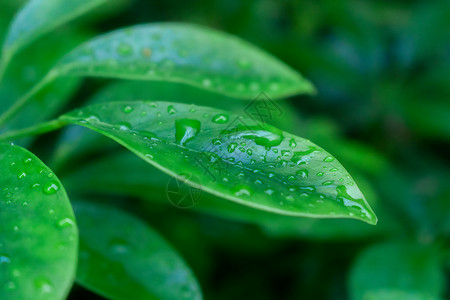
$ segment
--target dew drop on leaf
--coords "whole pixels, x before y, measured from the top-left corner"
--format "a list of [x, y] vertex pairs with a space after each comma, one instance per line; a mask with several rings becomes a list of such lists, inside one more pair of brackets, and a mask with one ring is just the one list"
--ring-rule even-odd
[[127, 113], [131, 113], [133, 111], [133, 107], [129, 105], [125, 105], [122, 110], [123, 112], [129, 114]]
[[232, 192], [237, 196], [248, 196], [252, 195], [253, 191], [251, 188], [245, 185], [238, 185], [232, 188]]
[[194, 138], [199, 133], [201, 125], [200, 121], [193, 119], [179, 119], [175, 121], [175, 127], [176, 131], [175, 133], [176, 141], [181, 145], [183, 145]]
[[227, 123], [229, 120], [229, 119], [228, 115], [224, 114], [219, 114], [215, 115], [212, 119], [212, 122], [216, 123], [221, 124]]
[[58, 184], [55, 180], [54, 182], [51, 182], [45, 185], [43, 190], [45, 194], [54, 194], [60, 189], [59, 182]]
[[43, 278], [38, 278], [34, 280], [34, 285], [37, 290], [41, 293], [47, 294], [52, 292], [52, 288], [53, 289], [51, 284], [47, 279]]

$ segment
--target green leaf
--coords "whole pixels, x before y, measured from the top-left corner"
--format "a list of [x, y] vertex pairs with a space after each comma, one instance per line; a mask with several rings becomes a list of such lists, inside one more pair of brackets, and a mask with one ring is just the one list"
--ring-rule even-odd
[[77, 275], [77, 282], [89, 289], [98, 293], [110, 299], [202, 299], [201, 291], [195, 278], [191, 271], [176, 251], [161, 237], [145, 223], [131, 215], [114, 208], [98, 204], [76, 201], [74, 206], [80, 230], [80, 254]]
[[[377, 236], [386, 235], [392, 235], [398, 232], [396, 227], [384, 215], [380, 215], [381, 222], [376, 227], [350, 219], [325, 219], [303, 218], [274, 214], [240, 205], [231, 201], [227, 201], [210, 194], [202, 193], [197, 202], [191, 209], [195, 211], [236, 222], [256, 224], [272, 236], [277, 236], [299, 238], [297, 237], [319, 240], [344, 240], [366, 239]], [[104, 156], [88, 164], [83, 165], [76, 169], [72, 167], [70, 173], [61, 178], [66, 188], [71, 195], [103, 195], [117, 195], [138, 197], [153, 203], [171, 205], [167, 195], [167, 186], [172, 178], [150, 165], [143, 163], [140, 158], [129, 152], [115, 151], [110, 155]], [[379, 206], [375, 206], [379, 215], [381, 211]]]
[[[56, 31], [35, 43], [32, 47], [26, 49], [17, 55], [16, 59], [6, 73], [0, 85], [0, 99], [2, 99], [2, 105], [0, 105], [0, 114], [5, 112], [11, 105], [31, 88], [41, 77], [45, 75], [58, 59], [82, 40], [87, 38], [88, 34], [77, 30], [64, 29]], [[0, 128], [0, 132], [9, 130], [25, 128], [46, 120], [50, 117], [54, 116], [68, 101], [79, 85], [80, 78], [61, 78], [52, 82], [36, 93], [33, 97], [22, 109]], [[52, 45], [52, 51], [48, 51], [48, 44]], [[69, 35], [70, 39], [64, 38]]]
[[35, 156], [29, 152], [17, 146], [0, 144], [0, 168], [2, 172], [0, 178], [0, 281], [0, 296], [1, 300], [32, 299], [65, 299], [73, 282], [76, 270], [78, 238], [73, 212], [66, 193], [57, 177]]
[[68, 1], [54, 0], [30, 0], [18, 13], [13, 20], [11, 24], [3, 45], [2, 64], [2, 68], [5, 68], [11, 58], [20, 50], [43, 35], [56, 28], [68, 22], [108, 1], [106, 0], [72, 0]]
[[409, 299], [413, 300], [432, 299], [440, 299], [444, 288], [444, 275], [441, 269], [439, 257], [437, 250], [431, 247], [417, 244], [393, 242], [373, 246], [362, 253], [355, 263], [350, 275], [350, 292], [353, 300], [358, 300], [362, 299], [373, 300], [388, 300]]
[[[118, 81], [107, 86], [91, 98], [87, 103], [88, 105], [100, 103], [123, 101], [136, 101], [140, 99], [157, 99], [160, 101], [175, 101], [183, 103], [214, 107], [238, 113], [255, 113], [259, 109], [261, 115], [264, 115], [264, 121], [281, 129], [290, 132], [294, 132], [300, 127], [295, 109], [283, 101], [273, 101], [263, 93], [261, 94], [250, 103], [246, 100], [235, 99], [222, 95], [183, 84], [168, 82], [126, 81]], [[98, 150], [104, 151], [111, 143], [105, 143], [105, 138], [91, 131], [78, 126], [65, 129], [62, 135], [55, 155], [58, 166], [66, 162], [71, 161]]]
[[314, 93], [314, 89], [310, 82], [305, 79], [298, 73], [277, 59], [252, 45], [228, 34], [196, 25], [176, 23], [159, 23], [148, 25], [140, 25], [115, 31], [96, 38], [80, 46], [64, 57], [50, 76], [72, 75], [79, 76], [108, 77], [130, 79], [179, 82], [238, 98], [254, 99], [261, 91], [267, 92], [273, 99], [301, 93]]
[[61, 120], [68, 123], [82, 125], [113, 139], [124, 146], [149, 163], [182, 181], [220, 197], [256, 208], [286, 215], [331, 218], [353, 218], [376, 224], [376, 217], [352, 178], [340, 163], [327, 152], [309, 141], [282, 131], [267, 124], [259, 123], [252, 119], [212, 108], [168, 102], [116, 102], [114, 103], [93, 105], [62, 116]]

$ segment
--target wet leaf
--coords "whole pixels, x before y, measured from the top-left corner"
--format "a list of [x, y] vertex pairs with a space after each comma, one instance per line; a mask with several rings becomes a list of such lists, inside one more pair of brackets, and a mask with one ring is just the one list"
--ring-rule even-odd
[[202, 295], [195, 277], [179, 255], [169, 244], [146, 224], [142, 221], [129, 214], [108, 206], [98, 204], [75, 201], [74, 206], [80, 229], [80, 254], [77, 275], [77, 282], [86, 287], [110, 299], [201, 299]]
[[[272, 236], [282, 237], [303, 238], [319, 240], [345, 240], [368, 239], [375, 236], [392, 235], [398, 232], [397, 228], [390, 218], [386, 216], [380, 206], [371, 201], [372, 205], [382, 221], [377, 226], [373, 226], [349, 219], [329, 219], [299, 218], [274, 214], [240, 205], [231, 201], [225, 201], [221, 198], [207, 193], [202, 193], [196, 204], [190, 210], [237, 222], [256, 224]], [[171, 182], [171, 177], [150, 165], [143, 163], [141, 159], [132, 153], [123, 150], [103, 157], [93, 162], [71, 169], [70, 173], [61, 178], [66, 188], [71, 195], [101, 194], [139, 197], [152, 203], [173, 205], [168, 197], [167, 185]], [[370, 197], [367, 187], [365, 191], [367, 199], [373, 200], [374, 196]]]
[[[282, 131], [272, 126], [258, 122], [250, 118], [212, 108], [168, 102], [121, 102], [93, 105], [62, 116], [61, 120], [68, 123], [81, 125], [103, 134], [121, 144], [149, 163], [173, 176], [182, 184], [187, 183], [196, 188], [244, 205], [276, 213], [298, 216], [334, 218], [356, 218], [375, 225], [377, 219], [353, 179], [339, 162], [327, 152], [309, 141]], [[173, 197], [183, 197], [176, 190]]]
[[176, 23], [159, 23], [148, 25], [140, 25], [115, 31], [96, 38], [80, 46], [64, 57], [49, 76], [59, 76], [63, 75], [100, 77], [179, 82], [238, 98], [254, 99], [261, 91], [267, 92], [273, 99], [297, 94], [314, 92], [313, 86], [297, 72], [277, 59], [252, 45], [228, 34], [196, 25]]
[[443, 273], [440, 266], [439, 255], [435, 249], [423, 245], [408, 243], [396, 243], [387, 243], [373, 246], [364, 251], [356, 261], [350, 276], [350, 289], [351, 299], [357, 300], [361, 299], [374, 300], [386, 300], [409, 299], [413, 300], [430, 299], [441, 299], [444, 286], [444, 280]]
[[30, 0], [16, 15], [11, 24], [3, 45], [2, 62], [4, 68], [12, 57], [20, 50], [43, 35], [63, 24], [68, 22], [108, 1], [106, 0], [72, 0], [68, 1], [52, 0]]
[[77, 259], [78, 241], [77, 230], [72, 209], [67, 196], [60, 182], [52, 172], [34, 155], [20, 147], [0, 144], [0, 168], [2, 172], [0, 179], [0, 297], [4, 300], [29, 299], [65, 299], [70, 289], [74, 278]]

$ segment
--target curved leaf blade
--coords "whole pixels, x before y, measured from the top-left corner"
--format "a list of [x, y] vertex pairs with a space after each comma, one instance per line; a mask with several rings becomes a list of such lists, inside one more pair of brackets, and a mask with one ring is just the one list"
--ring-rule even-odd
[[440, 266], [439, 256], [436, 250], [430, 246], [408, 243], [392, 242], [373, 246], [364, 251], [356, 261], [351, 272], [349, 284], [350, 289], [351, 299], [357, 300], [361, 299], [376, 300], [381, 299], [385, 300], [406, 299], [418, 300], [423, 299], [441, 299], [444, 287], [445, 278], [442, 270]]
[[55, 0], [30, 0], [18, 13], [13, 20], [6, 36], [3, 46], [3, 52], [2, 59], [3, 67], [18, 51], [48, 32], [72, 20], [106, 2], [108, 0], [69, 0], [65, 1]]
[[170, 175], [188, 183], [194, 187], [241, 204], [276, 213], [297, 216], [332, 218], [356, 218], [375, 225], [377, 218], [352, 178], [340, 163], [326, 151], [309, 141], [282, 131], [269, 125], [256, 122], [252, 119], [212, 108], [168, 102], [121, 102], [93, 105], [60, 117], [63, 121], [84, 126], [111, 138], [124, 146], [146, 161]]
[[195, 25], [178, 23], [158, 23], [147, 25], [139, 25], [111, 32], [96, 38], [80, 46], [64, 57], [54, 70], [55, 74], [63, 75], [107, 77], [130, 79], [179, 82], [238, 98], [254, 99], [262, 90], [269, 93], [271, 97], [278, 98], [303, 93], [314, 93], [314, 86], [298, 73], [277, 59], [252, 45], [242, 40], [222, 32]]
[[11, 299], [63, 299], [68, 293], [75, 276], [78, 246], [77, 228], [75, 224], [73, 212], [66, 194], [60, 182], [51, 171], [35, 156], [22, 148], [15, 146], [0, 144], [0, 168], [2, 172], [0, 179], [1, 194], [0, 213], [0, 298], [6, 300]]
[[[248, 223], [258, 225], [270, 235], [280, 237], [301, 238], [319, 240], [362, 240], [382, 236], [391, 236], [398, 232], [398, 226], [385, 214], [380, 214], [384, 211], [380, 205], [374, 207], [382, 221], [378, 226], [373, 226], [351, 219], [329, 219], [299, 218], [269, 213], [264, 211], [258, 210], [216, 197], [205, 193], [201, 195], [197, 203], [190, 209], [197, 212], [240, 223]], [[83, 165], [61, 178], [70, 194], [118, 195], [138, 197], [153, 203], [171, 205], [167, 195], [166, 187], [172, 178], [150, 165], [143, 163], [141, 159], [129, 151], [114, 151], [111, 155], [107, 155], [87, 165]]]
[[77, 276], [77, 282], [89, 289], [111, 299], [123, 300], [132, 299], [202, 299], [201, 291], [195, 278], [191, 271], [176, 251], [161, 237], [146, 224], [133, 216], [112, 207], [98, 204], [76, 201], [74, 207], [80, 230], [80, 255]]

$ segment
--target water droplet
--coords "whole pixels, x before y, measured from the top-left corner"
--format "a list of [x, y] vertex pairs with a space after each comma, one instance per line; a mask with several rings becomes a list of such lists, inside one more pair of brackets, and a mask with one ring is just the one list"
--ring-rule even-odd
[[264, 191], [264, 193], [270, 196], [271, 195], [275, 192], [274, 191], [273, 189], [268, 189]]
[[117, 124], [116, 124], [119, 129], [119, 130], [124, 131], [131, 131], [131, 124], [128, 122], [121, 122]]
[[247, 151], [246, 151], [249, 156], [250, 154], [250, 157], [253, 153], [251, 149], [247, 149]]
[[152, 154], [145, 154], [145, 157], [151, 159], [153, 159], [154, 158]]
[[45, 185], [43, 190], [45, 194], [55, 194], [60, 188], [60, 186], [58, 182], [54, 181]]
[[316, 175], [316, 176], [321, 177], [325, 174], [322, 172], [318, 172]]
[[123, 239], [119, 238], [113, 238], [109, 243], [109, 248], [112, 253], [122, 255], [120, 254], [125, 254], [129, 252], [129, 245], [127, 241]]
[[228, 115], [222, 114], [218, 114], [216, 115], [212, 118], [212, 122], [216, 123], [221, 124], [227, 123], [229, 120], [229, 119]]
[[238, 145], [237, 143], [230, 143], [227, 147], [227, 149], [229, 153], [233, 153]]
[[122, 110], [123, 112], [129, 114], [127, 113], [131, 113], [133, 111], [133, 107], [129, 105], [125, 105]]
[[221, 145], [222, 144], [222, 140], [220, 138], [216, 138], [212, 140], [213, 145]]
[[52, 286], [49, 280], [48, 280], [44, 278], [38, 278], [34, 280], [34, 285], [35, 287], [39, 292], [47, 294], [52, 292]]
[[327, 162], [331, 162], [335, 160], [335, 158], [331, 156], [327, 156], [323, 161]]
[[200, 121], [192, 119], [180, 119], [175, 121], [176, 132], [175, 134], [177, 142], [181, 145], [183, 145], [189, 141], [195, 138], [195, 136], [199, 133], [201, 125]]
[[258, 145], [263, 146], [269, 149], [274, 146], [280, 145], [284, 138], [282, 131], [274, 127], [267, 124], [260, 124], [262, 125], [253, 126], [239, 125], [234, 128], [221, 131], [221, 134], [228, 135], [234, 138], [242, 138], [252, 140]]
[[11, 262], [10, 258], [6, 254], [0, 253], [0, 264], [4, 264], [9, 263]]
[[303, 169], [299, 170], [295, 173], [298, 175], [302, 177], [303, 178], [307, 178], [308, 176], [309, 171], [306, 169]]
[[62, 228], [66, 228], [74, 226], [75, 224], [73, 220], [69, 218], [65, 218], [63, 219], [62, 219], [58, 222], [58, 226]]
[[22, 207], [23, 205], [24, 207], [28, 205], [28, 203], [29, 202], [25, 201], [22, 203]]
[[206, 87], [210, 87], [211, 85], [211, 80], [209, 79], [204, 79], [202, 82], [203, 86]]
[[24, 176], [25, 178], [27, 174], [24, 172], [18, 175], [19, 180], [20, 179], [24, 178]]
[[167, 110], [167, 112], [171, 115], [175, 114], [177, 112], [174, 106], [172, 105], [168, 105]]
[[237, 196], [248, 196], [252, 195], [253, 192], [251, 188], [247, 186], [243, 185], [238, 185], [232, 188], [232, 192]]
[[121, 42], [123, 43], [120, 43], [117, 49], [119, 55], [124, 56], [128, 56], [132, 54], [133, 50], [130, 44], [125, 43]]
[[290, 149], [291, 148], [295, 148], [297, 145], [296, 141], [294, 140], [296, 139], [291, 139], [289, 142]]
[[333, 181], [331, 180], [327, 181], [322, 182], [322, 185], [326, 185], [325, 186], [333, 184]]
[[28, 163], [32, 161], [32, 158], [27, 158], [27, 159], [23, 161], [26, 163]]

